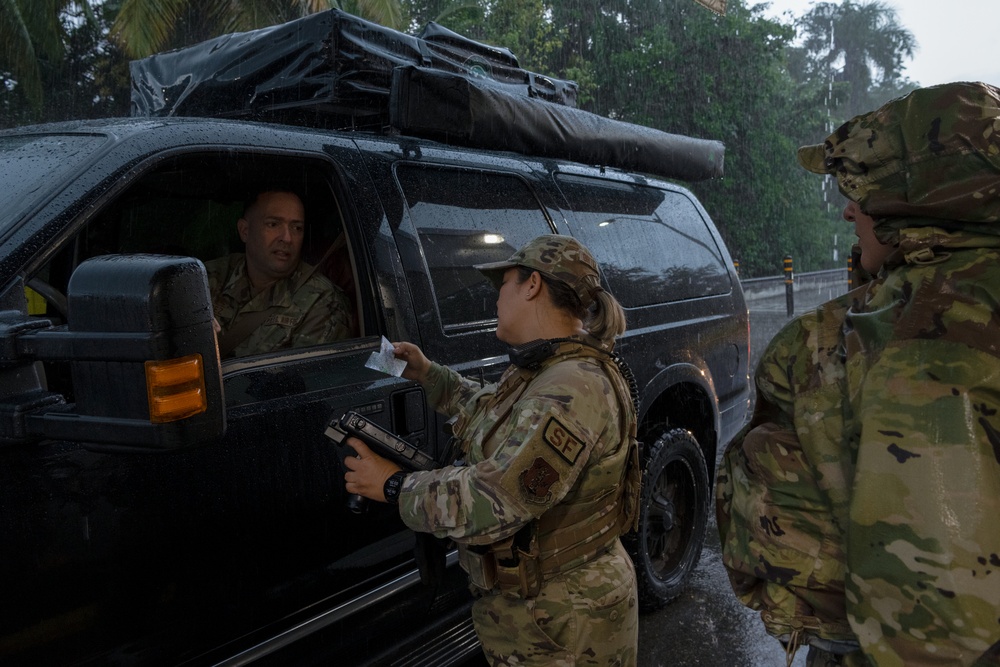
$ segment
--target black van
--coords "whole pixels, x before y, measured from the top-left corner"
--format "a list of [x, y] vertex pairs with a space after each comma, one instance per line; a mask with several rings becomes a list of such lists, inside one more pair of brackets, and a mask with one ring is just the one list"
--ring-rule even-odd
[[[371, 503], [363, 515], [347, 511], [341, 450], [323, 435], [330, 417], [355, 410], [440, 458], [445, 445], [441, 418], [428, 408], [421, 386], [364, 367], [382, 337], [417, 342], [429, 357], [488, 383], [508, 364], [505, 347], [495, 338], [495, 291], [471, 265], [504, 258], [539, 233], [574, 234], [601, 261], [604, 283], [626, 308], [628, 327], [617, 348], [634, 371], [641, 397], [640, 428], [645, 467], [642, 526], [628, 541], [640, 575], [642, 606], [655, 609], [675, 597], [698, 560], [708, 515], [716, 453], [743, 424], [748, 404], [748, 316], [731, 258], [706, 212], [690, 192], [666, 180], [609, 165], [442, 143], [396, 131], [323, 129], [240, 119], [157, 117], [53, 124], [0, 132], [0, 592], [0, 664], [307, 664], [321, 655], [326, 664], [452, 665], [479, 650], [468, 614], [470, 596], [452, 550], [443, 575], [423, 583], [414, 560], [414, 539], [391, 507]], [[346, 292], [356, 308], [354, 337], [337, 343], [219, 361], [203, 261], [242, 249], [234, 230], [246, 192], [279, 182], [302, 193], [307, 213], [307, 256]]]

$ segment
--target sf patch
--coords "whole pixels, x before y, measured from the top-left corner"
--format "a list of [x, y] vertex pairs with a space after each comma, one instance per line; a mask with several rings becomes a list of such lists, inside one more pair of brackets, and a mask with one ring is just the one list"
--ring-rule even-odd
[[573, 434], [555, 418], [550, 418], [543, 432], [543, 441], [551, 447], [564, 459], [573, 466], [584, 448], [584, 443]]
[[526, 499], [532, 502], [545, 502], [550, 494], [550, 487], [559, 480], [559, 474], [549, 463], [539, 456], [534, 460], [530, 466], [519, 475], [520, 489]]

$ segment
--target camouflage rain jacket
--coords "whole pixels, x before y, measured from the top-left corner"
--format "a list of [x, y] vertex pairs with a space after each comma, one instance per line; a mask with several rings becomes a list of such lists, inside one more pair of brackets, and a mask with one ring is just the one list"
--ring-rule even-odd
[[795, 645], [802, 640], [842, 652], [855, 642], [861, 647], [844, 658], [849, 666], [1000, 665], [1000, 90], [983, 84], [950, 84], [920, 90], [846, 123], [821, 146], [800, 149], [800, 161], [811, 170], [835, 175], [843, 192], [876, 220], [876, 235], [895, 247], [876, 280], [791, 322], [772, 340], [756, 371], [757, 402], [753, 419], [727, 450], [718, 483], [717, 508], [725, 562], [736, 594], [749, 606], [759, 610], [769, 632]]
[[250, 284], [246, 274], [246, 261], [243, 253], [235, 253], [205, 263], [215, 317], [222, 328], [222, 335], [237, 325], [241, 318], [267, 310], [273, 311], [253, 331], [235, 346], [230, 356], [238, 357], [266, 353], [285, 348], [302, 347], [332, 342], [350, 337], [352, 308], [345, 294], [320, 273], [314, 271], [302, 285], [298, 284], [313, 268], [302, 261], [290, 277], [278, 282], [255, 296], [251, 292]]

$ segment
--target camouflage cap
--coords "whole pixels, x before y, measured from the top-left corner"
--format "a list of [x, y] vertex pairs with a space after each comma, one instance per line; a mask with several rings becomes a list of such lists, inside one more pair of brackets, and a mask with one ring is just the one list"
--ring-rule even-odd
[[552, 279], [566, 283], [576, 292], [585, 308], [593, 303], [595, 295], [601, 288], [597, 263], [590, 251], [581, 243], [573, 237], [561, 235], [542, 235], [529, 242], [505, 261], [475, 265], [498, 289], [502, 283], [503, 274], [509, 268], [520, 266], [535, 270]]
[[860, 205], [863, 211], [874, 217], [907, 216], [996, 223], [1000, 217], [1000, 89], [983, 83], [957, 82], [919, 89], [887, 103], [875, 111], [860, 115], [843, 124], [820, 145], [801, 147], [798, 152], [799, 163], [809, 171], [836, 176], [842, 194]]

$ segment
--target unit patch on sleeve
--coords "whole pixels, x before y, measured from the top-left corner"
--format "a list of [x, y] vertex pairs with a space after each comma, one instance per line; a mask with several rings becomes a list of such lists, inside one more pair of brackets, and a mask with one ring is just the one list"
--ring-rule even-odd
[[528, 468], [519, 474], [520, 488], [526, 499], [533, 502], [545, 502], [549, 495], [549, 490], [552, 485], [559, 480], [559, 474], [550, 464], [541, 457], [537, 457]]
[[555, 418], [550, 418], [543, 432], [543, 440], [558, 453], [563, 458], [572, 465], [574, 464], [584, 448], [584, 443], [575, 436]]

